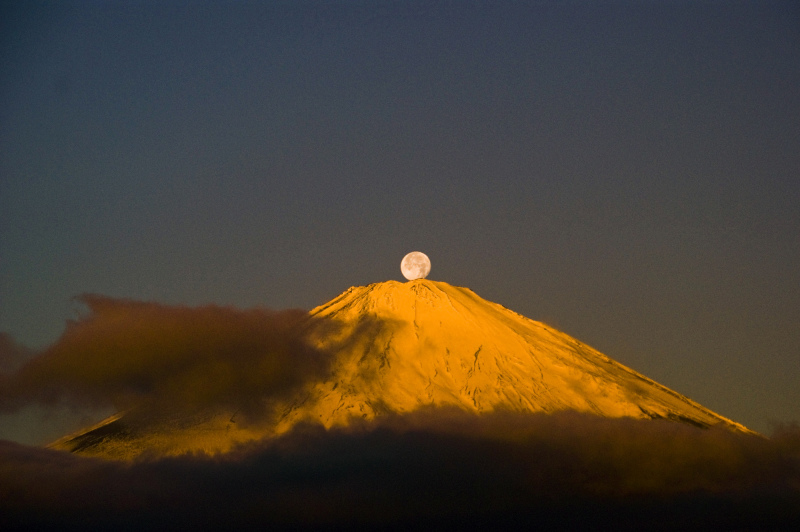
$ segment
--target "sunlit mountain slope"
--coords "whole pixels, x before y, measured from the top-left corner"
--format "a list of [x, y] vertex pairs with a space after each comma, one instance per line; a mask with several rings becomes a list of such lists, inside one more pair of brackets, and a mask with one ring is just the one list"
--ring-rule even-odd
[[500, 410], [550, 413], [569, 409], [608, 417], [661, 418], [703, 426], [721, 425], [730, 429], [749, 432], [745, 427], [721, 416], [613, 360], [564, 333], [485, 300], [467, 288], [421, 279], [405, 283], [391, 281], [353, 288], [310, 312], [304, 335], [309, 343], [332, 357], [328, 377], [307, 382], [295, 395], [270, 405], [270, 419], [243, 423], [237, 413], [223, 410], [153, 416], [141, 410], [118, 415], [86, 431], [60, 439], [51, 446], [83, 454], [128, 459], [144, 453], [175, 454], [190, 451], [224, 452], [236, 443], [285, 432], [300, 422], [318, 423], [328, 427], [347, 424], [355, 418], [368, 420], [389, 412], [410, 412], [421, 407], [448, 407], [478, 413]]
[[[308, 417], [327, 426], [346, 423], [350, 416], [370, 418], [385, 411], [409, 412], [423, 405], [453, 405], [475, 413], [501, 409], [547, 413], [569, 409], [611, 417], [668, 418], [705, 426], [721, 424], [740, 430], [744, 427], [714, 413], [683, 396], [622, 365], [564, 333], [485, 300], [468, 289], [428, 280], [401, 283], [392, 281], [354, 288], [310, 312], [321, 332], [313, 329], [310, 337], [322, 347], [338, 353], [331, 379], [317, 384], [306, 395], [287, 407], [281, 422], [284, 428]], [[335, 334], [326, 334], [324, 324], [329, 320], [342, 326]]]

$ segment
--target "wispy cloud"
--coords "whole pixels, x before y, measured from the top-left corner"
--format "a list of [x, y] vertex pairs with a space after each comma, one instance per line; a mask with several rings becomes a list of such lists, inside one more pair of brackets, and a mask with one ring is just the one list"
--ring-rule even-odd
[[12, 337], [6, 333], [0, 332], [0, 375], [11, 373], [15, 371], [27, 361], [34, 356], [34, 351], [23, 346], [14, 341]]
[[[193, 308], [114, 299], [86, 294], [79, 299], [90, 308], [87, 315], [69, 325], [60, 339], [16, 370], [5, 374], [0, 384], [0, 410], [10, 412], [32, 403], [83, 405], [93, 407], [112, 406], [120, 410], [140, 405], [152, 410], [198, 409], [210, 406], [238, 410], [245, 416], [263, 416], [266, 400], [291, 392], [308, 378], [323, 375], [331, 357], [312, 348], [301, 337], [308, 313], [300, 310], [272, 311], [261, 309], [242, 310], [215, 306]], [[20, 357], [8, 338], [3, 342], [3, 358], [12, 361], [3, 365], [11, 367]]]

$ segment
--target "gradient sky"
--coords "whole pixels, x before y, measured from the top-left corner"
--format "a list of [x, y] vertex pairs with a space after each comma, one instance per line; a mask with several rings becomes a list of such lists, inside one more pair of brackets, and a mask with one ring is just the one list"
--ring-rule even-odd
[[[36, 349], [52, 343], [81, 308], [71, 298], [82, 293], [186, 305], [216, 304], [240, 307], [313, 308], [353, 286], [400, 278], [399, 261], [410, 250], [424, 251], [433, 263], [430, 278], [470, 288], [487, 299], [558, 328], [632, 368], [757, 431], [769, 432], [770, 422], [800, 420], [800, 9], [794, 2], [474, 2], [27, 2], [0, 12], [0, 331]], [[26, 441], [27, 435], [8, 429], [0, 437]]]

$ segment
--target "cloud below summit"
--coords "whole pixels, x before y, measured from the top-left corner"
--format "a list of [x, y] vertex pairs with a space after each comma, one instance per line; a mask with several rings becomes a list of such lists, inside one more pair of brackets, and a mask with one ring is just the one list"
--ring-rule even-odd
[[32, 350], [20, 345], [13, 340], [9, 334], [0, 332], [0, 375], [15, 371], [35, 354]]
[[[241, 310], [215, 306], [193, 308], [114, 299], [95, 295], [84, 295], [78, 299], [90, 309], [87, 315], [69, 324], [61, 338], [14, 371], [6, 373], [0, 385], [0, 411], [11, 412], [30, 404], [64, 404], [91, 407], [112, 406], [119, 410], [142, 404], [152, 409], [180, 410], [213, 407], [233, 408], [255, 417], [263, 415], [264, 400], [288, 394], [308, 378], [324, 374], [330, 358], [306, 344], [301, 337], [301, 329], [308, 316], [303, 310], [270, 311], [263, 309]], [[4, 359], [18, 359], [13, 342], [3, 341]]]
[[669, 422], [606, 418], [567, 412], [550, 415], [498, 413], [478, 416], [452, 410], [429, 410], [334, 430], [302, 425], [281, 437], [252, 442], [220, 456], [194, 455], [119, 463], [0, 442], [0, 492], [9, 495], [0, 500], [0, 519], [40, 526], [148, 527], [166, 522], [201, 528], [253, 528], [265, 526], [393, 526], [425, 523], [452, 527], [501, 526], [584, 527], [598, 524], [635, 530], [637, 523], [659, 524], [663, 529], [689, 529], [695, 524], [707, 530], [785, 528], [800, 521], [800, 435], [796, 428], [786, 428], [769, 439], [717, 429], [703, 429]]

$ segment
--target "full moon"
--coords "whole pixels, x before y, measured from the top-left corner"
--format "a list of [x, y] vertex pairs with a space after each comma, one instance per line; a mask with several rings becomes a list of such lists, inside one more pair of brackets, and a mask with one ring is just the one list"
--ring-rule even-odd
[[404, 277], [409, 280], [412, 280], [424, 278], [430, 273], [431, 267], [431, 263], [428, 257], [423, 252], [414, 251], [407, 254], [403, 259], [401, 263], [401, 271]]

